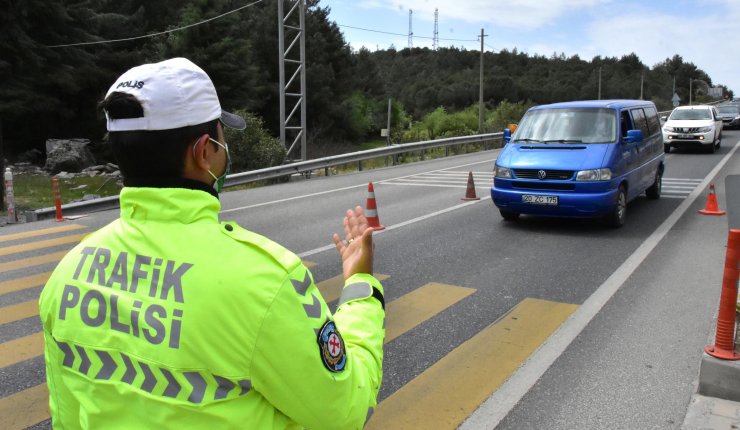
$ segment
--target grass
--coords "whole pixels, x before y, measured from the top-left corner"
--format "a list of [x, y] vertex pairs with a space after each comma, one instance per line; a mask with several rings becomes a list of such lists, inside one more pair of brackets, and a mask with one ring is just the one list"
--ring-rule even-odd
[[[52, 177], [41, 175], [16, 174], [13, 179], [14, 191], [14, 200], [17, 213], [54, 206], [55, 202], [52, 185]], [[85, 195], [92, 194], [102, 197], [117, 195], [121, 189], [115, 177], [98, 176], [92, 177], [83, 176], [69, 179], [59, 179], [60, 198], [62, 205], [75, 201], [81, 200]], [[6, 211], [2, 210], [0, 214], [7, 215]]]

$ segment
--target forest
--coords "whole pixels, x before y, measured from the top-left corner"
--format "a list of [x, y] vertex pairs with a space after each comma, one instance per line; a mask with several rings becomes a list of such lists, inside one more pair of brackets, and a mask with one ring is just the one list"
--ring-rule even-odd
[[[0, 47], [0, 155], [10, 160], [30, 151], [43, 156], [45, 141], [51, 138], [86, 138], [101, 143], [106, 135], [103, 117], [96, 107], [115, 78], [134, 65], [180, 56], [190, 58], [212, 77], [224, 109], [246, 111], [261, 134], [271, 139], [279, 135], [278, 17], [276, 0], [0, 0], [0, 21], [2, 28]], [[385, 128], [389, 98], [392, 102], [392, 126], [394, 142], [449, 135], [451, 129], [460, 134], [477, 134], [477, 122], [455, 122], [454, 118], [477, 118], [480, 52], [451, 47], [434, 50], [425, 48], [352, 51], [337, 24], [329, 19], [329, 9], [318, 0], [307, 0], [306, 21], [307, 126], [308, 147], [342, 147], [379, 139], [381, 128]], [[502, 118], [499, 107], [519, 116], [527, 106], [560, 101], [598, 98], [601, 75], [601, 99], [641, 97], [654, 101], [660, 110], [670, 110], [673, 84], [681, 100], [689, 100], [689, 79], [694, 79], [692, 98], [697, 101], [707, 100], [707, 87], [721, 86], [697, 66], [668, 51], [660, 64], [646, 65], [634, 54], [586, 59], [554, 53], [550, 57], [525, 54], [514, 49], [484, 53], [484, 91], [487, 131], [500, 131], [500, 126], [513, 118]], [[440, 123], [440, 116], [452, 126], [435, 132], [429, 122]], [[724, 96], [734, 96], [723, 86]], [[286, 10], [293, 2], [285, 0]]]

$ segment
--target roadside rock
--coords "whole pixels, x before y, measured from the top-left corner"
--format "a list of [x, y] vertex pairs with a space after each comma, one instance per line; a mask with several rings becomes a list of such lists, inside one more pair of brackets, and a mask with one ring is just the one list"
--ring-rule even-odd
[[91, 142], [87, 139], [48, 139], [46, 142], [47, 157], [44, 169], [53, 174], [60, 172], [79, 172], [95, 163], [94, 157], [88, 147]]

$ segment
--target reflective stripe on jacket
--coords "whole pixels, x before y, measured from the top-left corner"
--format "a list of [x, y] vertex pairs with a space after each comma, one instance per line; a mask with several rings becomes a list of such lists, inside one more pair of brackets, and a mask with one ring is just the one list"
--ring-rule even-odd
[[121, 191], [121, 218], [85, 238], [59, 264], [41, 293], [40, 311], [44, 332], [47, 376], [53, 427], [66, 429], [223, 428], [276, 429], [290, 428], [335, 429], [361, 429], [375, 404], [382, 377], [384, 311], [372, 292], [373, 287], [383, 294], [382, 285], [369, 274], [358, 274], [347, 280], [345, 294], [333, 316], [313, 281], [312, 276], [297, 256], [276, 243], [231, 223], [218, 223], [219, 201], [204, 191], [175, 188], [126, 188]]

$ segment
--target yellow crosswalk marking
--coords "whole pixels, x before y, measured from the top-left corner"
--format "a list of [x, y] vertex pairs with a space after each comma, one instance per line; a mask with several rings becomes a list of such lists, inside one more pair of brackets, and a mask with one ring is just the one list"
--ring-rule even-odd
[[29, 301], [1, 308], [0, 309], [0, 324], [4, 324], [35, 316], [39, 315], [38, 304], [38, 300], [34, 299]]
[[[343, 275], [339, 275], [320, 282], [316, 284], [322, 295], [326, 303], [331, 302], [339, 298], [344, 285]], [[375, 278], [382, 282], [384, 280], [389, 278], [389, 275], [381, 274], [374, 274]]]
[[34, 334], [2, 343], [0, 343], [0, 368], [9, 366], [20, 362], [43, 354], [43, 333], [34, 333]]
[[83, 234], [69, 235], [58, 238], [32, 242], [28, 243], [0, 248], [0, 256], [7, 255], [46, 248], [54, 246], [73, 243], [77, 243], [86, 236], [89, 234], [85, 233]]
[[60, 261], [68, 251], [59, 252], [48, 254], [2, 263], [0, 263], [0, 274], [8, 271], [26, 268], [54, 262]]
[[455, 429], [517, 369], [576, 309], [577, 305], [527, 298], [521, 302], [505, 316], [461, 345], [379, 404], [374, 414], [364, 429]]
[[40, 236], [57, 233], [78, 230], [87, 228], [86, 226], [77, 224], [66, 224], [66, 225], [44, 229], [34, 230], [12, 234], [0, 236], [0, 242], [3, 242], [32, 237]]
[[385, 343], [389, 342], [427, 320], [453, 304], [475, 292], [475, 289], [437, 283], [429, 283], [389, 303], [386, 308], [386, 332]]
[[49, 278], [52, 272], [45, 272], [25, 277], [1, 282], [0, 283], [0, 294], [5, 294], [11, 292], [22, 290], [30, 288], [44, 285]]
[[18, 429], [23, 429], [46, 420], [50, 418], [48, 407], [49, 398], [47, 385], [44, 383], [0, 399], [0, 417], [2, 417], [1, 425], [3, 429], [13, 430]]

